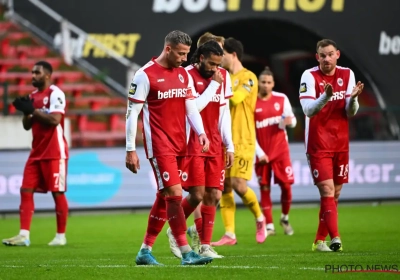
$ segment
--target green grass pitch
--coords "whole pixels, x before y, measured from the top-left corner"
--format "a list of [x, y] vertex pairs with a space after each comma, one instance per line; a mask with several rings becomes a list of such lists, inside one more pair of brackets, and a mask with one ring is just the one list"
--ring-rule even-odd
[[[332, 270], [325, 271], [326, 265], [348, 267], [358, 265], [357, 269], [382, 269], [393, 270], [400, 269], [400, 228], [399, 224], [400, 204], [364, 205], [349, 205], [341, 204], [339, 208], [339, 223], [344, 249], [344, 253], [324, 253], [310, 252], [316, 228], [318, 209], [314, 207], [305, 208], [293, 207], [289, 218], [295, 230], [294, 236], [284, 236], [279, 223], [280, 208], [275, 205], [274, 214], [277, 235], [268, 237], [264, 244], [257, 244], [255, 240], [255, 224], [251, 213], [246, 209], [238, 209], [236, 216], [236, 226], [238, 245], [216, 248], [217, 252], [226, 257], [222, 259], [217, 259], [207, 266], [195, 267], [185, 267], [179, 266], [180, 261], [171, 255], [165, 233], [167, 226], [165, 226], [153, 249], [153, 253], [159, 262], [164, 263], [166, 267], [141, 267], [135, 265], [134, 260], [143, 238], [147, 221], [147, 212], [129, 214], [83, 215], [72, 214], [68, 221], [67, 236], [68, 243], [65, 247], [53, 248], [46, 245], [55, 235], [55, 217], [38, 215], [33, 220], [31, 231], [31, 247], [0, 247], [0, 280], [29, 279], [72, 279], [76, 280], [85, 279], [222, 279], [296, 279], [400, 279], [400, 274], [375, 272], [332, 273]], [[19, 223], [17, 218], [0, 219], [0, 239], [14, 236], [18, 231]], [[224, 232], [219, 211], [215, 225], [214, 240], [219, 238]], [[189, 226], [194, 221], [189, 217]]]

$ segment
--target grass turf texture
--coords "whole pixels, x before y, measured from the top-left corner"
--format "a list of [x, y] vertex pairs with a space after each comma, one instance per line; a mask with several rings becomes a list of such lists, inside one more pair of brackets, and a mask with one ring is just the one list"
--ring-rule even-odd
[[[31, 230], [31, 247], [0, 247], [0, 280], [27, 279], [97, 279], [183, 279], [187, 278], [208, 279], [369, 279], [399, 279], [400, 274], [386, 273], [340, 273], [325, 272], [325, 265], [347, 265], [350, 271], [350, 265], [362, 265], [364, 269], [373, 265], [396, 265], [400, 270], [400, 229], [398, 219], [400, 212], [400, 204], [374, 206], [347, 205], [341, 204], [339, 210], [339, 221], [344, 249], [344, 253], [329, 253], [311, 252], [311, 246], [316, 232], [318, 208], [293, 208], [290, 215], [290, 221], [295, 231], [294, 236], [285, 236], [279, 224], [280, 211], [278, 206], [274, 210], [275, 224], [277, 235], [268, 237], [264, 244], [257, 244], [255, 240], [255, 224], [250, 212], [246, 209], [238, 209], [236, 216], [236, 231], [239, 245], [216, 248], [217, 252], [226, 258], [217, 259], [207, 266], [195, 267], [179, 267], [180, 261], [171, 254], [165, 233], [167, 224], [159, 237], [153, 249], [153, 253], [159, 262], [164, 263], [167, 267], [150, 267], [136, 266], [134, 259], [143, 239], [147, 220], [147, 213], [99, 215], [72, 215], [68, 221], [67, 236], [68, 244], [64, 247], [50, 247], [46, 244], [55, 236], [55, 218], [51, 216], [40, 216], [34, 217]], [[7, 238], [16, 235], [19, 223], [17, 218], [0, 219], [0, 239]], [[224, 232], [220, 215], [218, 212], [213, 240], [219, 239]], [[190, 216], [189, 226], [193, 221]]]

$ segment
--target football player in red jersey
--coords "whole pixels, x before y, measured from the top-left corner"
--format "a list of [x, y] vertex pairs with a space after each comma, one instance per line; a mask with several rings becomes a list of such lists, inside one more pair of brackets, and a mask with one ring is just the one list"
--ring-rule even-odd
[[275, 230], [272, 215], [272, 205], [270, 193], [272, 170], [274, 174], [274, 182], [280, 186], [281, 190], [281, 196], [282, 212], [280, 222], [285, 234], [289, 235], [293, 235], [293, 230], [289, 222], [289, 213], [292, 197], [291, 186], [294, 182], [294, 176], [290, 158], [290, 154], [286, 130], [286, 126], [295, 127], [297, 122], [295, 117], [289, 100], [285, 94], [273, 91], [274, 83], [274, 77], [272, 71], [267, 67], [259, 74], [259, 90], [255, 113], [256, 135], [256, 150], [257, 160], [255, 166], [256, 174], [260, 185], [261, 201], [262, 210], [266, 219], [268, 235], [275, 235]]
[[34, 66], [32, 70], [32, 85], [37, 89], [28, 97], [17, 98], [13, 103], [16, 109], [24, 113], [23, 122], [23, 126], [25, 130], [32, 130], [33, 139], [32, 144], [32, 148], [28, 160], [25, 166], [22, 185], [20, 191], [21, 196], [20, 213], [20, 233], [16, 236], [2, 241], [4, 245], [23, 246], [30, 246], [30, 230], [31, 222], [34, 211], [34, 192], [46, 193], [51, 191], [55, 202], [57, 226], [57, 232], [55, 238], [47, 245], [54, 246], [61, 246], [67, 243], [65, 235], [68, 212], [68, 205], [65, 193], [67, 189], [66, 179], [67, 175], [68, 146], [64, 134], [64, 118], [66, 102], [64, 92], [59, 88], [51, 83], [52, 66], [47, 61], [39, 61]]
[[[323, 39], [316, 44], [316, 57], [319, 65], [304, 72], [301, 78], [299, 93], [301, 105], [306, 116], [305, 139], [306, 154], [314, 182], [318, 188], [321, 198], [321, 203], [319, 217], [319, 224], [315, 240], [312, 246], [312, 251], [343, 251], [342, 244], [338, 228], [338, 220], [337, 203], [343, 184], [348, 183], [349, 169], [349, 129], [348, 118], [354, 116], [359, 108], [358, 97], [362, 92], [364, 84], [360, 82], [355, 83], [355, 76], [351, 69], [336, 65], [340, 56], [340, 52], [335, 42], [329, 39]], [[331, 240], [328, 247], [325, 242], [325, 238], [329, 233]]]
[[[195, 226], [191, 226], [188, 231], [192, 239], [192, 248], [199, 251], [199, 255], [217, 258], [222, 258], [210, 247], [213, 230], [216, 209], [222, 193], [225, 171], [225, 167], [230, 168], [233, 162], [233, 154], [234, 148], [231, 133], [231, 122], [228, 102], [232, 95], [229, 74], [226, 70], [219, 67], [223, 56], [223, 49], [216, 40], [210, 40], [197, 48], [191, 59], [191, 64], [186, 69], [192, 77], [197, 101], [211, 90], [214, 94], [212, 100], [206, 104], [197, 103], [197, 107], [201, 113], [205, 130], [211, 144], [208, 153], [201, 152], [201, 148], [198, 144], [193, 129], [189, 133], [188, 150], [182, 174], [182, 185], [190, 194], [182, 200], [182, 204], [186, 219], [196, 208], [200, 213], [195, 214]], [[181, 257], [175, 241], [169, 230], [167, 230], [171, 250], [175, 256]], [[227, 150], [225, 163], [225, 153], [221, 148], [222, 144]], [[195, 233], [198, 237], [196, 243]]]
[[150, 61], [135, 73], [129, 90], [128, 99], [126, 130], [126, 167], [134, 173], [137, 173], [140, 166], [135, 144], [138, 114], [141, 114], [143, 121], [143, 134], [146, 154], [154, 171], [158, 188], [156, 199], [150, 212], [145, 237], [136, 259], [137, 265], [160, 265], [152, 254], [152, 247], [167, 219], [182, 255], [181, 265], [199, 265], [211, 262], [212, 258], [199, 256], [188, 244], [186, 236], [186, 222], [184, 212], [181, 205], [182, 197], [181, 174], [183, 158], [186, 154], [187, 143], [186, 130], [187, 118], [196, 135], [203, 152], [207, 152], [209, 148], [209, 141], [205, 133], [201, 117], [196, 105], [196, 101], [193, 95], [193, 82], [187, 71], [179, 65], [186, 61], [192, 41], [189, 35], [180, 31], [172, 31], [166, 36], [162, 53]]

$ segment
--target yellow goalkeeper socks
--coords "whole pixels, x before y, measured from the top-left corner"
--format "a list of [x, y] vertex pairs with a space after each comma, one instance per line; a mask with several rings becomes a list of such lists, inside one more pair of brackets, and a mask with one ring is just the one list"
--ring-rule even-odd
[[234, 192], [232, 191], [229, 193], [223, 193], [220, 201], [220, 205], [222, 218], [226, 232], [234, 234], [235, 232], [235, 217], [236, 205], [234, 199]]
[[242, 198], [243, 203], [248, 207], [255, 217], [258, 220], [263, 218], [261, 209], [256, 195], [254, 191], [249, 187], [247, 187], [247, 191], [246, 192]]

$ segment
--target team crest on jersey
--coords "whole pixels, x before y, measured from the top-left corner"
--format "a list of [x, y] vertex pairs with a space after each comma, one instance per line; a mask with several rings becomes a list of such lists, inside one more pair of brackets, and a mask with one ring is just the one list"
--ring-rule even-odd
[[318, 178], [319, 174], [318, 170], [316, 169], [314, 169], [313, 174], [315, 178]]
[[183, 172], [181, 176], [182, 180], [183, 181], [187, 181], [188, 177], [188, 174], [185, 172]]
[[339, 86], [343, 86], [343, 79], [339, 78], [338, 78], [337, 82]]
[[307, 92], [307, 87], [306, 83], [301, 83], [300, 88], [300, 93], [304, 93]]
[[276, 102], [274, 105], [275, 110], [278, 111], [279, 111], [280, 107], [280, 104]]
[[47, 105], [48, 101], [48, 97], [44, 97], [43, 100], [43, 104], [46, 105]]
[[184, 77], [180, 74], [179, 73], [178, 77], [181, 82], [184, 83]]
[[234, 82], [234, 86], [237, 86], [239, 82], [240, 81], [236, 79]]
[[163, 178], [165, 181], [169, 181], [170, 177], [168, 172], [164, 171], [163, 174]]

